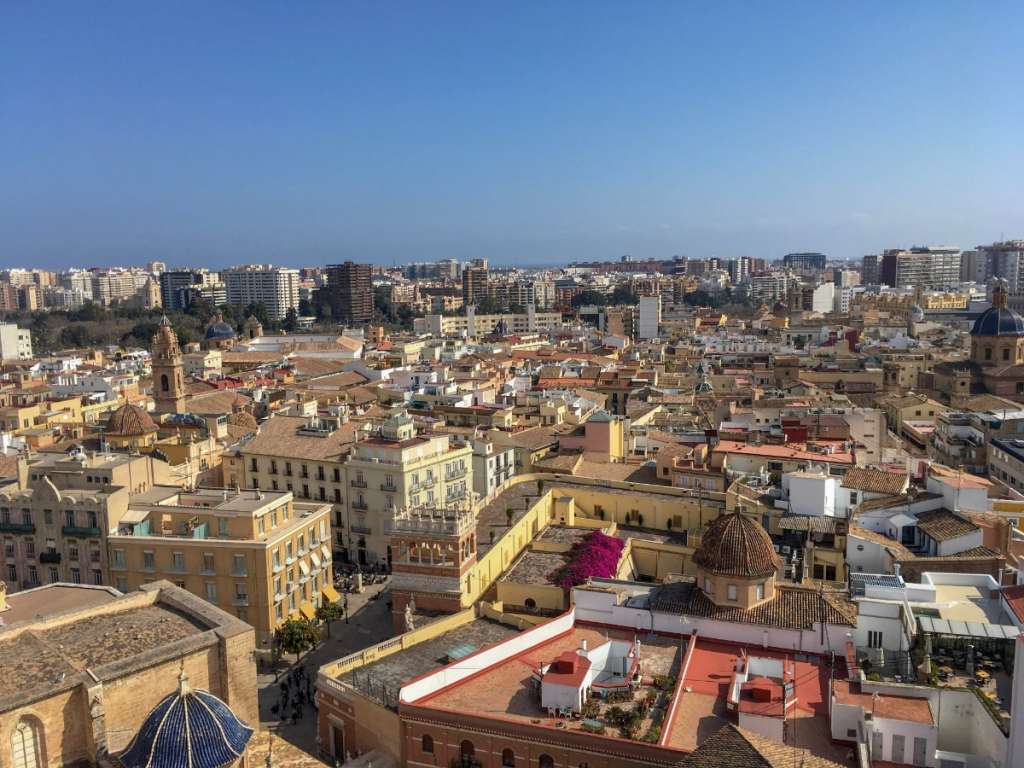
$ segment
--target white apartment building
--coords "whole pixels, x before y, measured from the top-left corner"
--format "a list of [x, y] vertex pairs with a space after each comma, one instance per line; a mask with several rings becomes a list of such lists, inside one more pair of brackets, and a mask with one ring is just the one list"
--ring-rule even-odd
[[29, 359], [33, 357], [31, 334], [29, 330], [20, 328], [16, 325], [11, 323], [2, 323], [0, 327], [0, 360]]
[[514, 474], [515, 468], [514, 458], [515, 454], [514, 447], [498, 445], [488, 440], [477, 440], [473, 442], [472, 475], [474, 492], [481, 498], [489, 498], [504, 483]]
[[562, 324], [562, 315], [556, 312], [537, 312], [533, 305], [528, 305], [526, 314], [515, 314], [509, 313], [489, 315], [478, 315], [472, 306], [466, 308], [466, 316], [460, 316], [433, 314], [414, 320], [414, 333], [419, 334], [430, 334], [440, 337], [464, 335], [471, 338], [490, 335], [502, 324], [506, 334], [532, 333], [547, 328], [559, 328]]
[[765, 274], [753, 275], [751, 279], [751, 297], [754, 302], [770, 304], [786, 296], [789, 283], [789, 279], [785, 272], [770, 272]]
[[227, 293], [227, 303], [232, 305], [247, 306], [251, 304], [262, 303], [266, 306], [269, 316], [279, 320], [284, 318], [290, 308], [298, 309], [299, 301], [299, 271], [293, 268], [277, 267], [270, 265], [242, 265], [225, 270], [221, 274]]
[[637, 338], [646, 340], [658, 338], [661, 315], [661, 295], [640, 297], [638, 308], [637, 325]]
[[815, 287], [812, 293], [810, 310], [817, 313], [826, 314], [831, 313], [833, 310], [835, 291], [835, 287], [834, 283], [828, 282]]

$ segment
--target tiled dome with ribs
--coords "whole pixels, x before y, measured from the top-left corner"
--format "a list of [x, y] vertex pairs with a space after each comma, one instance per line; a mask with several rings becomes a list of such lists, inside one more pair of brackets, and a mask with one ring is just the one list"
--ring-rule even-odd
[[183, 672], [178, 690], [165, 697], [147, 716], [128, 748], [117, 758], [123, 768], [220, 768], [237, 762], [244, 754], [253, 729], [237, 717], [224, 702], [205, 690], [191, 689]]
[[739, 512], [719, 516], [709, 524], [693, 557], [695, 563], [707, 571], [717, 574], [756, 578], [763, 578], [776, 574], [778, 559], [771, 538], [760, 524]]
[[157, 430], [157, 426], [147, 412], [140, 407], [130, 404], [125, 404], [114, 411], [109, 418], [106, 429], [106, 434], [121, 436], [141, 436]]

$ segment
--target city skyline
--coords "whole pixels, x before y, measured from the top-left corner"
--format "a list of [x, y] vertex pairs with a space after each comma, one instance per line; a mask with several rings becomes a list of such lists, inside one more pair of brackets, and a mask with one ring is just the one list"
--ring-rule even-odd
[[[840, 260], [912, 244], [951, 243], [963, 248], [1022, 235], [1024, 217], [1006, 180], [1021, 177], [1024, 153], [1006, 126], [1020, 123], [1022, 107], [1006, 98], [1017, 82], [1013, 35], [1023, 11], [1010, 4], [980, 12], [968, 5], [828, 8], [803, 4], [780, 11], [737, 5], [714, 9], [669, 4], [517, 6], [514, 11], [456, 3], [434, 8], [316, 5], [303, 13], [263, 5], [253, 14], [215, 5], [189, 17], [167, 9], [111, 5], [101, 9], [28, 7], [9, 15], [0, 34], [0, 64], [7, 74], [0, 131], [0, 263], [55, 268], [162, 261], [218, 267], [255, 262], [297, 266], [351, 260], [381, 264], [486, 256], [494, 264], [558, 264], [579, 260], [747, 255], [775, 259], [790, 251], [818, 250]], [[984, 40], [985, 56], [942, 55], [970, 40]]]

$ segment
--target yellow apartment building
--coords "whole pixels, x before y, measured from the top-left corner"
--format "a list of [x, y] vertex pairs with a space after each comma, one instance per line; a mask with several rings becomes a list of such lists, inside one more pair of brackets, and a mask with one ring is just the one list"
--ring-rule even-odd
[[223, 460], [224, 485], [275, 491], [291, 491], [297, 499], [329, 503], [334, 534], [333, 546], [342, 558], [364, 564], [391, 562], [385, 524], [393, 518], [395, 509], [472, 502], [472, 446], [455, 447], [446, 435], [416, 436], [413, 420], [403, 411], [384, 422], [378, 433], [357, 441], [359, 425], [340, 418], [275, 416], [259, 426], [259, 433]]
[[394, 518], [396, 510], [471, 505], [473, 500], [472, 483], [472, 446], [453, 446], [448, 435], [416, 436], [412, 418], [403, 411], [384, 422], [379, 434], [356, 443], [345, 467], [349, 483], [349, 505], [344, 536], [349, 556], [361, 563], [391, 562], [392, 556], [386, 525]]
[[117, 532], [108, 538], [110, 568], [114, 586], [122, 591], [136, 590], [144, 583], [164, 578], [254, 626], [259, 648], [270, 649], [275, 630], [288, 618], [312, 618], [321, 602], [339, 599], [333, 587], [330, 542], [330, 504], [297, 502], [290, 491], [239, 490], [202, 488], [191, 491], [172, 486], [157, 486], [132, 498], [128, 512], [122, 517]]

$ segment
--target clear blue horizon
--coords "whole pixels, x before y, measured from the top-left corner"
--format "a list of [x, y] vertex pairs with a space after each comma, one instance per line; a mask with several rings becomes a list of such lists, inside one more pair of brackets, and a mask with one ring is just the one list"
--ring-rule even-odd
[[249, 261], [311, 266], [348, 259], [386, 264], [435, 259], [488, 257], [495, 264], [557, 264], [578, 260], [751, 255], [775, 260], [790, 251], [819, 251], [844, 260], [889, 247], [944, 243], [968, 246], [1024, 235], [1021, 63], [1018, 52], [1024, 5], [1013, 3], [628, 3], [580, 3], [182, 3], [30, 3], [5, 7], [0, 38], [0, 266], [97, 266], [151, 261], [220, 267]]

